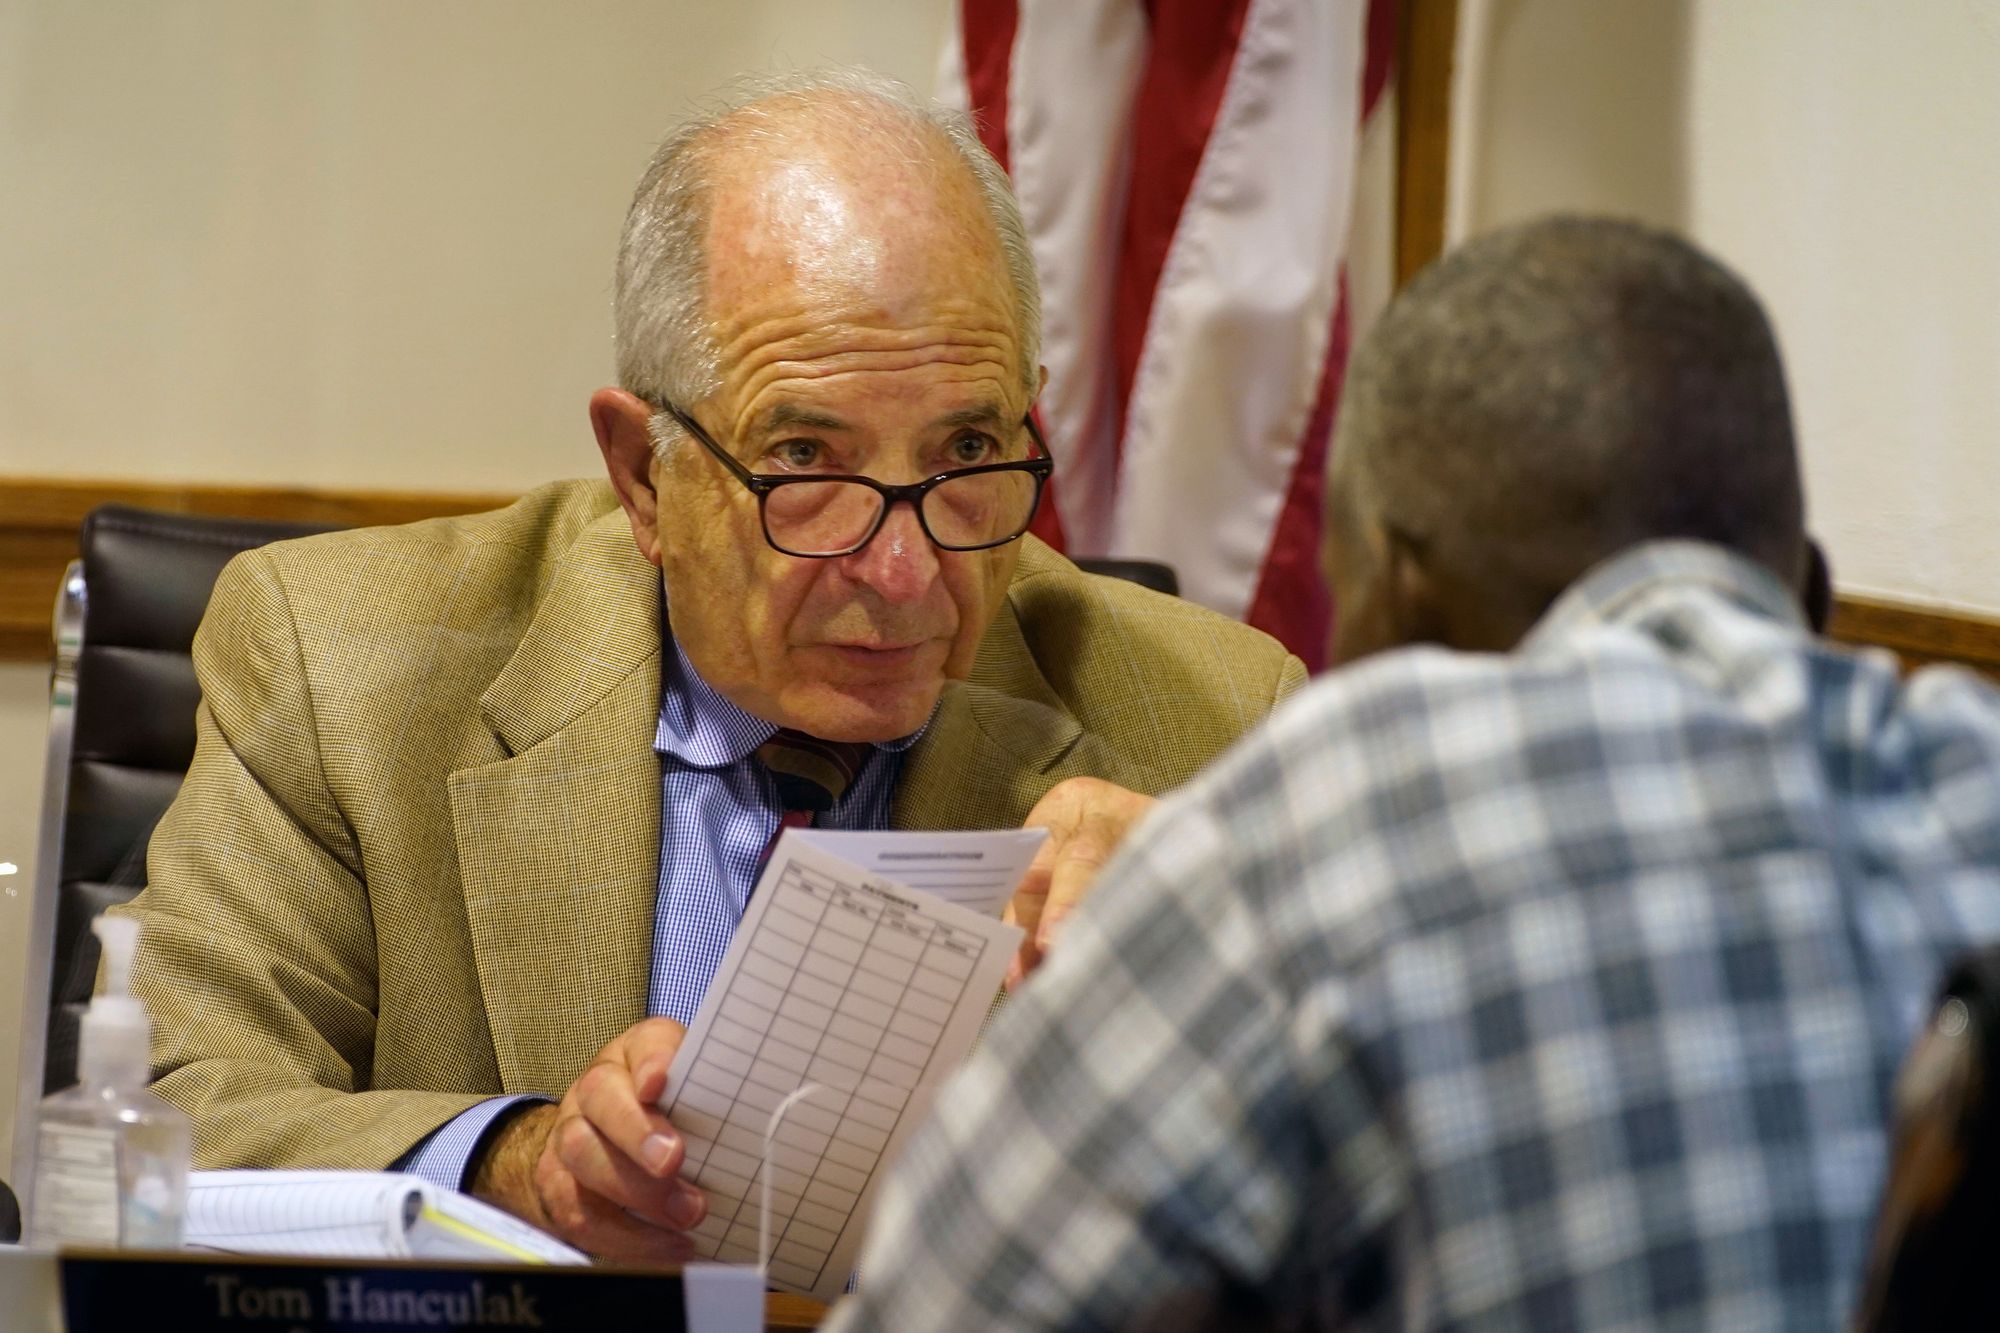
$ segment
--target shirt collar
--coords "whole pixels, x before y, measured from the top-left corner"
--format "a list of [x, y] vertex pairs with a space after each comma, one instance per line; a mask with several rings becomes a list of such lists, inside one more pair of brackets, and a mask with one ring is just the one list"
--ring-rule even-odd
[[1698, 586], [1714, 591], [1752, 612], [1805, 627], [1804, 614], [1797, 592], [1788, 588], [1772, 571], [1744, 556], [1718, 546], [1687, 540], [1665, 540], [1646, 543], [1602, 561], [1564, 591], [1523, 640], [1521, 650], [1533, 652], [1590, 623], [1618, 623], [1639, 619], [1660, 595], [1674, 589]]
[[[655, 752], [696, 768], [718, 768], [742, 761], [778, 731], [777, 725], [746, 712], [714, 689], [696, 671], [677, 640], [670, 640], [673, 651], [663, 662], [661, 709], [654, 742]], [[876, 750], [904, 752], [919, 740], [937, 712], [935, 703], [931, 715], [916, 731], [897, 739], [875, 743]]]

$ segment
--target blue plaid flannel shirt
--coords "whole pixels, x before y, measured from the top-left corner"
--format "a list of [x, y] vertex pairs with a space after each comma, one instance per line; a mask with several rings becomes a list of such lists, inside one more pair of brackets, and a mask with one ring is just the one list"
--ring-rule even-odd
[[1886, 653], [1851, 654], [1808, 637], [1789, 592], [1763, 570], [1713, 548], [1671, 542], [1631, 551], [1572, 588], [1512, 655], [1405, 650], [1323, 679], [1152, 817], [1113, 863], [1039, 975], [1004, 1011], [885, 1187], [860, 1267], [870, 1276], [830, 1329], [1274, 1327], [1553, 1329], [1839, 1328], [1855, 1293], [1884, 1162], [1887, 1088], [1947, 957], [2000, 936], [2000, 695], [1965, 672], [1929, 670], [1904, 683]]

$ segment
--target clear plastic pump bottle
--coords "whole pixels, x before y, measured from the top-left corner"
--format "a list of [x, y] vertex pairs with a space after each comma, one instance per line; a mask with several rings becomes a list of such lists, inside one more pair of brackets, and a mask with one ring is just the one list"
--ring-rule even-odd
[[136, 919], [99, 916], [92, 922], [106, 959], [107, 986], [90, 1004], [81, 1022], [78, 1085], [46, 1098], [40, 1111], [27, 1240], [35, 1248], [74, 1246], [175, 1249], [182, 1243], [192, 1131], [186, 1114], [147, 1090], [150, 1023], [142, 1003], [130, 994], [130, 970], [140, 928]]

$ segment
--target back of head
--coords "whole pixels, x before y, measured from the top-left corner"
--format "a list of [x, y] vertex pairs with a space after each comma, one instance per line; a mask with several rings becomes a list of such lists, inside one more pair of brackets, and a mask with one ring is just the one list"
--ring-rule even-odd
[[1563, 589], [1598, 562], [1647, 539], [1688, 537], [1747, 554], [1798, 587], [1805, 573], [1802, 498], [1785, 384], [1775, 339], [1758, 301], [1731, 272], [1675, 236], [1623, 221], [1558, 216], [1490, 233], [1466, 244], [1413, 279], [1356, 351], [1344, 388], [1335, 453], [1335, 528], [1372, 527], [1408, 544], [1433, 584], [1485, 622], [1458, 646], [1503, 647], [1524, 632]]

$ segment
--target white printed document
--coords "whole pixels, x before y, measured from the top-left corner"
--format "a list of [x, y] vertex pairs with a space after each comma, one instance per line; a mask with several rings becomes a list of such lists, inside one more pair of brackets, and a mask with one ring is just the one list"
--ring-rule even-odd
[[[694, 1232], [698, 1258], [756, 1264], [764, 1172], [771, 1173], [770, 1284], [831, 1302], [844, 1291], [883, 1170], [927, 1111], [939, 1082], [962, 1061], [979, 1032], [1022, 936], [1021, 929], [854, 865], [788, 830], [779, 842], [674, 1063], [662, 1106], [687, 1143], [683, 1172], [709, 1196], [709, 1216]], [[781, 1101], [807, 1084], [818, 1087], [792, 1106], [778, 1128], [770, 1162], [763, 1161], [766, 1122]], [[938, 841], [935, 834], [900, 834], [914, 849]], [[1014, 841], [1011, 833], [972, 836]], [[1039, 830], [1025, 849], [1031, 858]]]
[[1048, 834], [1045, 829], [923, 833], [837, 830], [807, 827], [788, 830], [786, 836], [831, 853], [861, 869], [995, 918], [1000, 915]]
[[190, 1172], [184, 1244], [189, 1248], [257, 1254], [373, 1259], [456, 1259], [493, 1262], [588, 1264], [590, 1257], [496, 1207], [407, 1174], [357, 1170], [240, 1169]]

